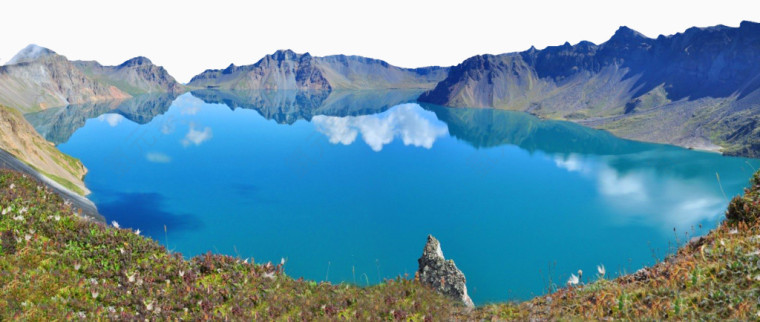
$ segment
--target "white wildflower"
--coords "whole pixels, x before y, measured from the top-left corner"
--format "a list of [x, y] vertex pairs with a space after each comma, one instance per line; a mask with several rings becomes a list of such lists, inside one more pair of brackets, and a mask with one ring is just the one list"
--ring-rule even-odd
[[284, 260], [286, 259], [282, 258], [281, 259], [280, 265], [284, 265], [286, 261]]
[[720, 240], [720, 245], [723, 246], [725, 246], [725, 243], [723, 239]]
[[135, 280], [135, 275], [134, 273], [130, 275], [127, 275], [125, 274], [128, 279], [128, 282], [133, 283]]
[[571, 274], [571, 277], [568, 279], [567, 284], [570, 285], [577, 285], [579, 282], [579, 278], [575, 274]]
[[2, 210], [2, 215], [5, 215], [11, 211], [11, 207], [9, 205], [8, 207]]
[[150, 302], [144, 302], [145, 306], [146, 306], [146, 310], [150, 311], [154, 310], [153, 309], [154, 302], [152, 301], [148, 301]]
[[180, 270], [179, 272], [179, 276], [180, 278], [184, 277], [185, 273], [184, 271]]
[[247, 257], [243, 262], [244, 264], [248, 264], [249, 259]]
[[24, 217], [20, 215], [16, 215], [18, 216], [14, 216], [13, 219], [16, 221], [24, 221]]
[[86, 317], [86, 313], [82, 311], [81, 311], [77, 313], [78, 315], [81, 319], [85, 319]]
[[266, 278], [271, 279], [275, 279], [275, 275], [274, 272], [267, 272], [263, 274], [263, 277]]
[[115, 313], [116, 311], [114, 307], [112, 306], [108, 306], [107, 309], [110, 313]]
[[125, 252], [124, 248], [119, 248], [119, 252], [122, 254], [126, 253]]
[[27, 233], [24, 237], [25, 241], [27, 241], [31, 240], [32, 236], [28, 234]]
[[52, 218], [56, 221], [59, 221], [61, 219], [60, 215], [56, 215]]
[[19, 211], [20, 214], [26, 213], [28, 211], [28, 207], [22, 207]]
[[75, 264], [74, 267], [75, 271], [79, 271], [79, 270], [81, 266], [79, 263]]
[[12, 183], [9, 187], [11, 191], [12, 190], [15, 189], [15, 184]]
[[729, 234], [736, 234], [738, 233], [738, 229], [734, 229], [736, 228], [732, 229], [729, 231]]
[[141, 231], [142, 230], [138, 229], [134, 232], [135, 234], [136, 235], [140, 235]]
[[599, 274], [603, 277], [605, 276], [606, 272], [606, 270], [603, 264], [601, 264], [597, 266], [597, 270]]
[[93, 299], [97, 299], [97, 298], [99, 294], [98, 292], [92, 292], [92, 294], [91, 294]]
[[90, 278], [90, 280], [89, 280], [93, 285], [97, 285], [98, 284], [98, 280], [95, 278]]
[[111, 224], [114, 225], [112, 226], [116, 228], [120, 228], [120, 227], [119, 223], [114, 220], [113, 222], [112, 220]]

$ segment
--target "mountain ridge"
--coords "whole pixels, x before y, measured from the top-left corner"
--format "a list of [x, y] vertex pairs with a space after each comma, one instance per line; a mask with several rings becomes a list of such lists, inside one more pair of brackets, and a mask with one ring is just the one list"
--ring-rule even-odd
[[104, 66], [94, 61], [73, 61], [49, 49], [32, 44], [24, 48], [5, 65], [0, 66], [0, 103], [26, 113], [59, 106], [111, 100], [119, 100], [146, 93], [179, 92], [184, 91], [184, 87], [175, 80], [163, 67], [154, 65], [149, 59], [141, 56], [130, 59], [117, 66]]
[[[721, 150], [725, 153], [758, 156], [760, 151], [746, 148], [758, 145], [755, 127], [748, 131], [746, 126], [760, 117], [760, 24], [744, 21], [736, 28], [721, 26], [702, 28], [694, 27], [673, 35], [649, 38], [625, 26], [619, 28], [610, 39], [599, 45], [586, 41], [573, 45], [567, 43], [538, 50], [533, 47], [525, 51], [495, 55], [474, 56], [451, 68], [445, 79], [418, 98], [422, 102], [458, 107], [491, 107], [523, 111], [545, 118], [568, 120], [607, 130], [625, 138], [712, 150]], [[735, 128], [743, 128], [744, 132], [736, 133]], [[731, 117], [739, 112], [743, 117]]]
[[286, 48], [265, 56], [253, 64], [240, 66], [230, 65], [224, 69], [208, 69], [192, 78], [188, 86], [195, 89], [210, 88], [217, 88], [229, 90], [319, 90], [328, 91], [336, 89], [344, 90], [409, 89], [422, 89], [431, 88], [445, 76], [446, 67], [424, 67], [412, 69], [396, 67], [382, 60], [358, 56], [335, 55], [316, 57], [308, 53], [299, 54]]

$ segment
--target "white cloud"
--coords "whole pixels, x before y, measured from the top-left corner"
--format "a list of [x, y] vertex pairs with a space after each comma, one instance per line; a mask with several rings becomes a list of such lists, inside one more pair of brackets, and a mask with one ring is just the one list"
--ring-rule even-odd
[[336, 117], [319, 115], [312, 118], [312, 123], [316, 125], [317, 130], [327, 136], [330, 143], [348, 145], [352, 144], [360, 132], [364, 141], [373, 151], [381, 151], [384, 145], [391, 143], [395, 137], [400, 137], [404, 145], [408, 145], [430, 149], [437, 138], [447, 134], [448, 130], [446, 124], [436, 119], [434, 113], [424, 110], [417, 104], [409, 104], [397, 105], [382, 113], [371, 115]]
[[181, 142], [185, 146], [189, 146], [191, 143], [197, 146], [206, 141], [212, 138], [212, 131], [210, 127], [206, 127], [201, 131], [195, 129], [195, 124], [191, 122], [189, 128], [189, 130]]
[[151, 152], [146, 154], [146, 158], [149, 162], [158, 163], [167, 163], [171, 162], [171, 157], [165, 154], [156, 152]]
[[124, 117], [118, 114], [109, 113], [98, 116], [99, 121], [108, 123], [110, 127], [116, 127], [120, 122], [124, 120]]

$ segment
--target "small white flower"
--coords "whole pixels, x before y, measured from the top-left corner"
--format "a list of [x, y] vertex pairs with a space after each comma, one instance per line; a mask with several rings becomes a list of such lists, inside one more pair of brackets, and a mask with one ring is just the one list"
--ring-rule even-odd
[[85, 319], [86, 317], [86, 313], [81, 311], [77, 313], [78, 315], [81, 319]]
[[135, 275], [134, 273], [130, 275], [127, 275], [125, 274], [128, 279], [128, 282], [133, 283], [135, 280]]
[[148, 301], [150, 302], [144, 302], [145, 306], [146, 306], [146, 310], [150, 311], [154, 310], [153, 309], [154, 302], [152, 301]]
[[602, 277], [605, 276], [606, 272], [606, 270], [603, 264], [601, 264], [597, 266], [597, 270], [598, 272]]
[[126, 251], [122, 248], [119, 248], [119, 252], [122, 254], [126, 253], [124, 252]]
[[134, 232], [135, 234], [136, 235], [140, 235], [141, 231], [142, 230], [138, 229]]
[[15, 184], [12, 183], [9, 187], [11, 191], [12, 190], [15, 189]]
[[729, 234], [737, 234], [738, 232], [738, 230], [734, 228], [735, 229], [731, 229], [729, 232]]
[[61, 215], [55, 215], [54, 218], [55, 221], [59, 221], [61, 217], [59, 216]]
[[28, 207], [22, 207], [19, 211], [20, 214], [26, 213], [28, 211]]
[[92, 292], [92, 294], [91, 294], [93, 299], [97, 299], [97, 298], [99, 294], [98, 292]]
[[10, 206], [2, 210], [2, 215], [5, 215], [11, 211], [11, 207]]
[[89, 280], [93, 285], [97, 285], [98, 284], [98, 280], [94, 278], [90, 278], [90, 280]]
[[28, 234], [27, 233], [24, 237], [25, 240], [28, 241], [32, 238], [32, 236]]
[[16, 221], [24, 221], [24, 217], [20, 215], [16, 215], [18, 216], [14, 216], [13, 219]]
[[120, 227], [119, 223], [114, 220], [113, 222], [112, 220], [111, 224], [114, 225], [112, 226], [116, 228], [120, 228]]
[[74, 265], [75, 272], [76, 271], [78, 271], [80, 269], [81, 265], [78, 263]]
[[112, 306], [108, 306], [107, 309], [110, 313], [115, 313], [116, 311], [114, 307]]
[[271, 279], [275, 279], [275, 275], [274, 272], [267, 272], [263, 274], [263, 277], [266, 278]]
[[568, 279], [567, 284], [570, 285], [577, 285], [579, 282], [579, 278], [575, 274], [571, 274], [571, 277]]
[[179, 273], [179, 277], [182, 277], [180, 278], [184, 277], [185, 273], [184, 271], [180, 270]]
[[248, 264], [249, 259], [247, 257], [243, 262], [243, 263]]
[[286, 259], [282, 258], [281, 259], [280, 265], [284, 265], [285, 264], [285, 260]]

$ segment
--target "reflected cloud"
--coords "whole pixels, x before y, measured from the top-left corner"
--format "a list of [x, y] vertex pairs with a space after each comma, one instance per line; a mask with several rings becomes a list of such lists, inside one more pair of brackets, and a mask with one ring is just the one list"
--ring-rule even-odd
[[430, 149], [438, 137], [448, 134], [448, 129], [445, 123], [438, 120], [434, 113], [425, 110], [417, 104], [410, 103], [396, 106], [382, 113], [370, 115], [339, 117], [319, 115], [313, 117], [312, 121], [318, 131], [326, 135], [330, 143], [348, 145], [352, 144], [360, 133], [364, 141], [373, 151], [381, 151], [384, 145], [391, 143], [396, 137], [400, 138], [404, 144]]
[[109, 114], [104, 114], [97, 117], [99, 121], [108, 123], [110, 127], [115, 127], [121, 122], [124, 120], [124, 117], [118, 114], [108, 113]]
[[189, 126], [189, 130], [182, 141], [183, 146], [189, 146], [191, 143], [197, 146], [206, 141], [212, 138], [212, 131], [210, 127], [206, 127], [201, 131], [195, 129], [196, 125], [192, 121]]
[[566, 156], [554, 156], [553, 160], [557, 166], [570, 172], [578, 173], [594, 181], [606, 207], [614, 208], [620, 216], [608, 219], [615, 224], [626, 224], [632, 222], [661, 227], [665, 233], [671, 233], [674, 227], [680, 232], [689, 231], [701, 222], [714, 220], [723, 214], [726, 202], [712, 181], [695, 178], [686, 178], [658, 173], [650, 168], [630, 169], [623, 172], [611, 166], [622, 157], [589, 158], [573, 154]]
[[158, 163], [170, 163], [172, 158], [165, 154], [156, 152], [151, 152], [146, 154], [146, 158], [149, 162]]

